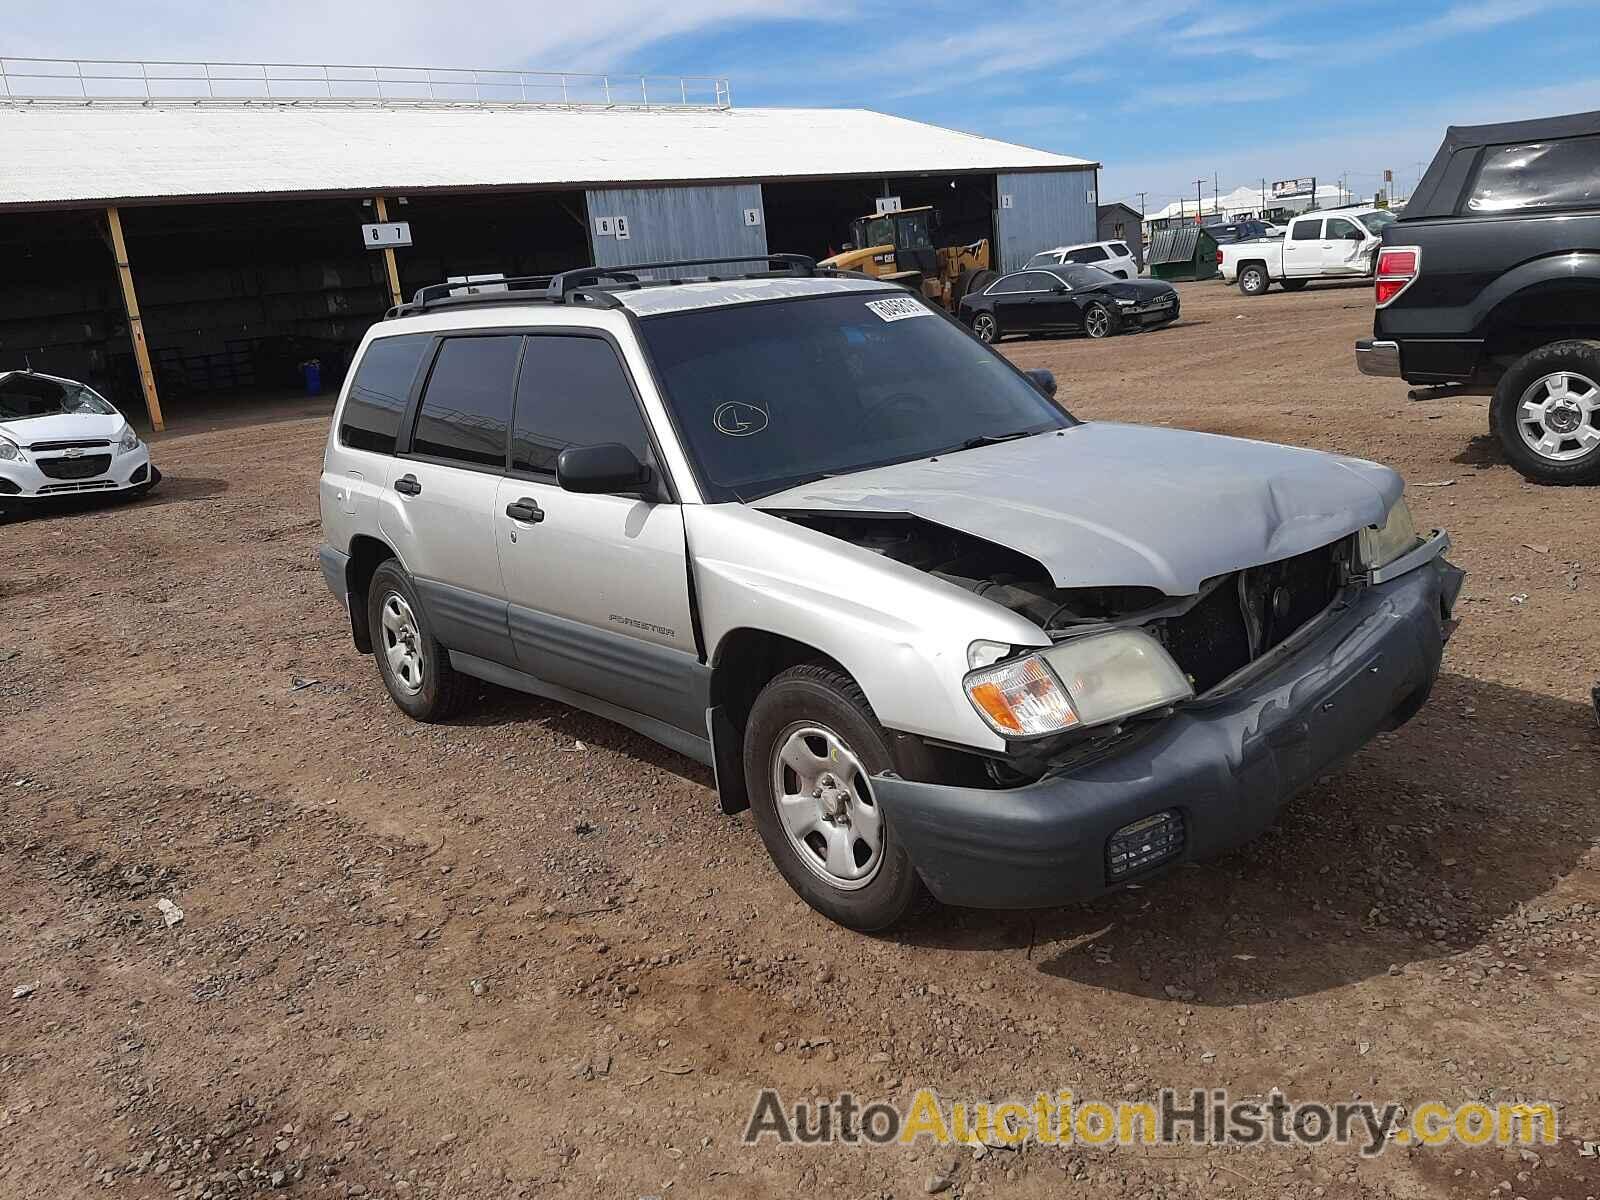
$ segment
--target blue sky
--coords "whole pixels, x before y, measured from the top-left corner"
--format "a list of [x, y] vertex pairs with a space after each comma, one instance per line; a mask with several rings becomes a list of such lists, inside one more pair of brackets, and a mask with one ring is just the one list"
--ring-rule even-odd
[[1245, 183], [1313, 174], [1370, 194], [1390, 167], [1404, 191], [1434, 150], [1446, 126], [1600, 108], [1600, 0], [1235, 0], [1134, 0], [1125, 4], [1029, 0], [976, 4], [963, 0], [611, 0], [583, 5], [551, 0], [388, 0], [376, 6], [309, 0], [144, 0], [85, 0], [55, 6], [5, 0], [6, 54], [489, 66], [727, 75], [738, 105], [858, 105], [1102, 161], [1102, 199], [1145, 199], [1152, 210], [1218, 175], [1223, 192]]

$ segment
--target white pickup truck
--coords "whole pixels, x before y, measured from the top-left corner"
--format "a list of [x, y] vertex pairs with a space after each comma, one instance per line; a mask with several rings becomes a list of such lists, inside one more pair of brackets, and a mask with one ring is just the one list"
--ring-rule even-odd
[[1387, 209], [1360, 207], [1314, 212], [1293, 218], [1282, 236], [1222, 245], [1218, 251], [1218, 261], [1224, 280], [1236, 283], [1246, 296], [1262, 296], [1275, 281], [1290, 291], [1301, 290], [1310, 280], [1371, 276], [1383, 229], [1397, 218]]

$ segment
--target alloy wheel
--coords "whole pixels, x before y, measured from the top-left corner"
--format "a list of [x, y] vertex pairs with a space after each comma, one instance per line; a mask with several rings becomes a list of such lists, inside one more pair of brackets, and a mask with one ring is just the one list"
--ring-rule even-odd
[[820, 725], [799, 723], [787, 727], [776, 741], [771, 765], [773, 790], [778, 815], [793, 848], [808, 869], [833, 888], [853, 891], [866, 886], [876, 875], [884, 859], [884, 831], [881, 811], [872, 795], [868, 775], [855, 754], [835, 732]]
[[1097, 339], [1106, 337], [1110, 330], [1111, 321], [1109, 312], [1099, 305], [1093, 305], [1088, 311], [1085, 318], [1085, 329], [1089, 336]]
[[1584, 457], [1600, 446], [1600, 386], [1586, 376], [1559, 370], [1537, 379], [1524, 391], [1517, 409], [1517, 426], [1524, 443], [1537, 455], [1551, 462], [1568, 462]]
[[407, 695], [416, 695], [423, 689], [425, 675], [425, 658], [421, 645], [421, 637], [416, 620], [407, 600], [398, 593], [391, 592], [385, 597], [382, 607], [382, 637], [383, 649], [391, 678]]
[[995, 320], [991, 314], [981, 313], [974, 320], [974, 331], [979, 340], [990, 344], [995, 340], [997, 329]]

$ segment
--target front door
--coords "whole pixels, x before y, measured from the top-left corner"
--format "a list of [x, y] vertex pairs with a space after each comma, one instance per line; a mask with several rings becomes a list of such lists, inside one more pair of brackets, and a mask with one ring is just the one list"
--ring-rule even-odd
[[411, 428], [404, 430], [380, 508], [379, 526], [414, 579], [437, 637], [447, 648], [502, 662], [511, 661], [505, 597], [495, 537], [495, 506], [504, 470], [513, 385], [523, 338], [513, 335], [443, 337], [436, 348]]
[[520, 670], [541, 680], [591, 696], [704, 736], [705, 671], [698, 657], [690, 608], [685, 537], [680, 505], [662, 500], [654, 487], [641, 494], [601, 495], [571, 493], [558, 486], [555, 467], [562, 448], [614, 442], [626, 445], [658, 475], [660, 471], [629, 376], [613, 344], [603, 336], [570, 333], [529, 335], [515, 401], [510, 475], [500, 484], [495, 509], [496, 532], [509, 606], [509, 624]]
[[1367, 257], [1362, 251], [1367, 238], [1365, 231], [1354, 221], [1344, 218], [1327, 218], [1322, 246], [1322, 273], [1326, 275], [1354, 275], [1365, 274], [1367, 267]]

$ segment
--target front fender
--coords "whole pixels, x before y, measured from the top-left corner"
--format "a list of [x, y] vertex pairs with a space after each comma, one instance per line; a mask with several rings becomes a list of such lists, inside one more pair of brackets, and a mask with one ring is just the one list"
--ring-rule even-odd
[[684, 518], [703, 633], [714, 662], [723, 639], [737, 629], [759, 629], [808, 645], [838, 662], [858, 683], [884, 727], [979, 749], [1002, 750], [1005, 743], [977, 716], [962, 688], [968, 645], [979, 638], [1014, 645], [1048, 645], [1044, 631], [1017, 614], [910, 567], [816, 531], [737, 504], [685, 506]]

